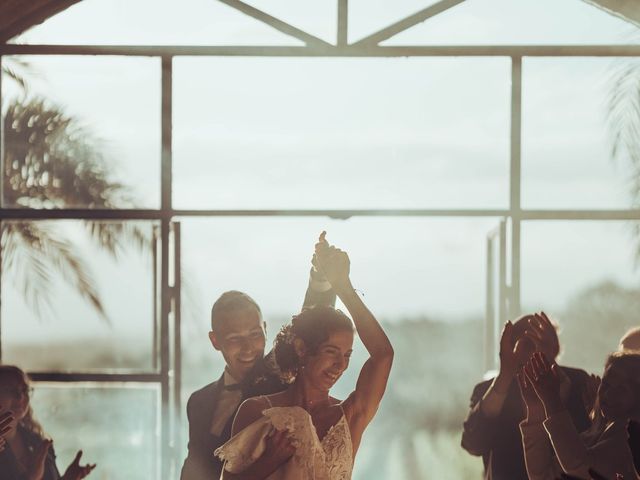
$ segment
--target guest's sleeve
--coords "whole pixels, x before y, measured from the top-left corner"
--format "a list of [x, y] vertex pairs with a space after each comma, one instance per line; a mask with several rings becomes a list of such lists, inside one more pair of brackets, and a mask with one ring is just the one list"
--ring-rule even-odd
[[616, 474], [622, 474], [625, 479], [630, 478], [636, 480], [638, 476], [633, 465], [633, 458], [628, 443], [628, 436], [625, 425], [613, 424], [595, 445], [588, 447], [574, 425], [568, 412], [564, 411], [550, 417], [543, 423], [547, 432], [559, 463], [565, 473], [571, 476], [582, 479], [590, 479], [589, 469], [593, 469], [607, 478], [615, 478]]
[[560, 469], [554, 458], [554, 453], [546, 430], [541, 422], [535, 423], [530, 423], [523, 421], [520, 426], [525, 464], [529, 480], [554, 480], [561, 477]]
[[568, 475], [583, 479], [591, 479], [588, 469], [594, 467], [589, 451], [576, 429], [568, 412], [566, 410], [553, 415], [543, 422], [544, 428], [547, 432], [559, 463], [563, 471]]
[[475, 387], [471, 396], [470, 403], [470, 409], [466, 419], [463, 424], [463, 430], [461, 444], [464, 449], [473, 455], [480, 456], [486, 454], [492, 449], [496, 432], [500, 429], [500, 417], [495, 417], [491, 418], [485, 415], [481, 408], [481, 401], [491, 383], [489, 382], [483, 382]]

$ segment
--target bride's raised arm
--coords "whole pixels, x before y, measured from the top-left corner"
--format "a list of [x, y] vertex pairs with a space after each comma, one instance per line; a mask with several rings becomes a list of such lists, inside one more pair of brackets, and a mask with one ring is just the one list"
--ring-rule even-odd
[[359, 336], [369, 354], [368, 359], [361, 370], [355, 389], [343, 404], [347, 415], [352, 433], [355, 452], [365, 428], [375, 415], [386, 388], [393, 360], [394, 350], [386, 334], [372, 313], [368, 309], [354, 289], [350, 279], [350, 261], [346, 252], [332, 246], [318, 244], [316, 248], [316, 256], [318, 267], [330, 283], [334, 291], [349, 311]]

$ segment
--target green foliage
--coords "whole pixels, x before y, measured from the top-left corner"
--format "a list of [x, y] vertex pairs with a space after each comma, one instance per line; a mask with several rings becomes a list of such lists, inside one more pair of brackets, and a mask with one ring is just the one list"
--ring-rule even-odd
[[[104, 147], [75, 119], [60, 108], [40, 98], [11, 100], [4, 114], [5, 163], [2, 179], [5, 206], [17, 208], [123, 208], [134, 206], [129, 189], [113, 177], [113, 163], [103, 155]], [[106, 320], [105, 310], [91, 272], [84, 260], [75, 253], [72, 241], [50, 223], [16, 221], [3, 223], [0, 240], [5, 264], [2, 273], [3, 278], [17, 285], [27, 303], [40, 317], [45, 313], [52, 314], [50, 291], [54, 281], [59, 277], [71, 286]], [[146, 249], [150, 240], [143, 230], [130, 223], [86, 221], [88, 232], [100, 248], [105, 249], [115, 257], [124, 249], [133, 245]]]
[[577, 366], [595, 373], [601, 374], [607, 355], [617, 349], [619, 340], [628, 329], [639, 324], [640, 300], [640, 290], [623, 287], [611, 281], [607, 281], [581, 291], [568, 302], [561, 318], [561, 341], [564, 351], [562, 358], [562, 363], [572, 366]]
[[9, 105], [4, 114], [5, 163], [4, 168], [4, 200], [7, 205], [34, 208], [120, 208], [132, 205], [127, 188], [112, 178], [112, 167], [103, 154], [104, 147], [72, 117], [65, 114], [61, 108], [49, 104], [41, 97], [25, 100], [15, 100]]

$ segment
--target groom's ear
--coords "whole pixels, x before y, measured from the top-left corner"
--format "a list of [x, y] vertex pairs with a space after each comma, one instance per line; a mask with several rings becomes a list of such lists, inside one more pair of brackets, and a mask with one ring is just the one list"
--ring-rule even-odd
[[299, 338], [294, 338], [293, 343], [294, 350], [298, 358], [304, 358], [307, 352], [306, 351], [306, 346], [303, 340]]
[[221, 347], [219, 339], [217, 335], [212, 331], [210, 331], [208, 335], [210, 341], [212, 345], [215, 350], [220, 351]]

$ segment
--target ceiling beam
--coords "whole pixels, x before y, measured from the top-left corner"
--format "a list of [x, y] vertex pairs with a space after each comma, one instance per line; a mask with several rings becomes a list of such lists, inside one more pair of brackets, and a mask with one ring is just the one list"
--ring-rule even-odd
[[61, 12], [80, 0], [50, 0], [48, 1], [33, 1], [29, 2], [21, 1], [15, 2], [5, 1], [0, 8], [0, 43], [4, 43], [34, 26], [42, 23], [51, 17]]

